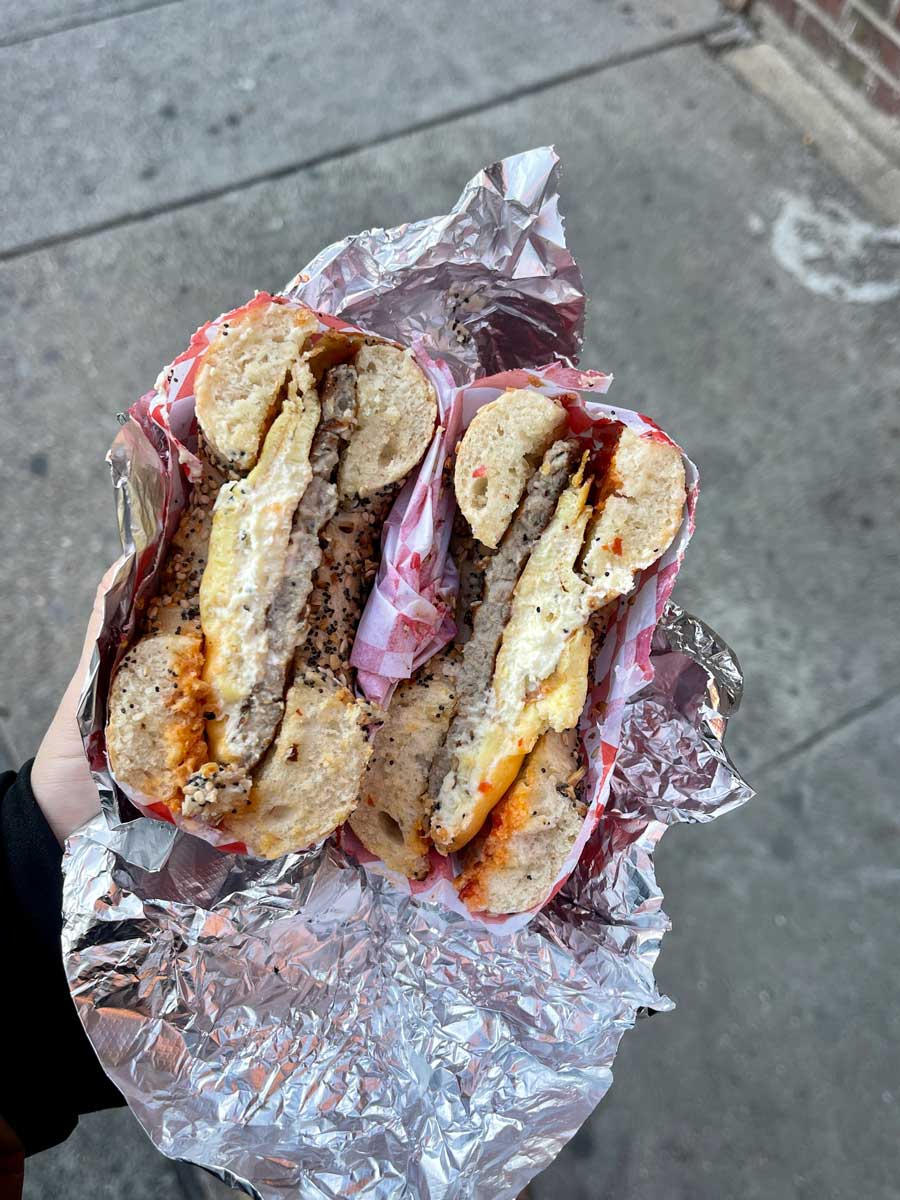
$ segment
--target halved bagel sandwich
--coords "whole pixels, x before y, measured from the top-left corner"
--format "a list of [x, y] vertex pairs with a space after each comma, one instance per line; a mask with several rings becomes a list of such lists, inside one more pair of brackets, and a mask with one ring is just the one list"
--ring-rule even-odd
[[[470, 625], [464, 643], [447, 656], [453, 699], [441, 714], [443, 730], [428, 766], [427, 785], [407, 808], [405, 825], [391, 809], [397, 791], [382, 785], [385, 747], [378, 739], [364, 782], [371, 785], [350, 824], [362, 841], [392, 867], [415, 861], [421, 874], [428, 843], [443, 855], [460, 854], [459, 892], [473, 910], [501, 913], [525, 911], [542, 901], [575, 842], [585, 812], [578, 785], [584, 772], [576, 729], [585, 706], [593, 644], [619, 599], [631, 593], [638, 574], [666, 552], [681, 524], [685, 501], [685, 475], [680, 451], [665, 441], [640, 436], [624, 424], [610, 424], [605, 460], [598, 471], [569, 429], [566, 408], [555, 398], [530, 390], [510, 390], [478, 410], [457, 448], [454, 478], [456, 497], [480, 553], [477, 583], [469, 586]], [[403, 708], [416, 712], [415, 693], [433, 690], [434, 682], [426, 674], [404, 685]], [[380, 838], [372, 835], [381, 812]], [[416, 831], [417, 842], [406, 836], [407, 827]]]
[[213, 824], [257, 854], [271, 858], [315, 843], [344, 821], [357, 802], [360, 780], [371, 753], [372, 708], [355, 695], [349, 657], [361, 610], [376, 571], [381, 526], [403, 479], [417, 466], [432, 438], [438, 413], [433, 388], [408, 351], [355, 334], [319, 331], [316, 317], [305, 308], [270, 300], [251, 304], [221, 324], [198, 368], [195, 389], [201, 471], [169, 550], [158, 596], [149, 607], [141, 635], [122, 661], [111, 686], [106, 742], [113, 773], [121, 783], [187, 817]]

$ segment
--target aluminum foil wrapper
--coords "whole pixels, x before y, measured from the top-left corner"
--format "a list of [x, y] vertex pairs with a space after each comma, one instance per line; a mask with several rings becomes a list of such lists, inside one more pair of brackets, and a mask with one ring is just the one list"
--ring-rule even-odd
[[[511, 1197], [551, 1160], [606, 1093], [619, 1038], [640, 1013], [672, 1006], [654, 984], [653, 967], [666, 926], [652, 855], [667, 823], [705, 821], [748, 800], [750, 792], [721, 746], [726, 723], [739, 702], [741, 679], [735, 658], [710, 629], [669, 603], [652, 642], [653, 678], [628, 698], [605, 809], [564, 889], [525, 927], [496, 933], [357, 864], [335, 843], [271, 863], [221, 851], [185, 830], [130, 812], [108, 772], [103, 745], [104, 701], [113, 664], [132, 627], [135, 603], [153, 588], [156, 567], [184, 497], [180, 457], [192, 407], [177, 400], [150, 434], [129, 420], [111, 458], [125, 553], [105, 598], [105, 618], [78, 715], [104, 812], [70, 839], [65, 860], [63, 955], [74, 1002], [100, 1060], [160, 1151], [198, 1165], [256, 1197]], [[322, 311], [443, 358], [460, 386], [482, 374], [577, 357], [585, 302], [579, 272], [565, 246], [556, 193], [557, 156], [547, 148], [509, 158], [479, 173], [448, 216], [347, 239], [323, 252], [292, 282], [290, 294]]]
[[559, 159], [552, 147], [543, 147], [496, 162], [478, 173], [468, 184], [448, 215], [402, 225], [391, 230], [376, 229], [353, 235], [323, 250], [288, 286], [286, 294], [378, 335], [407, 344], [424, 343], [432, 356], [446, 363], [458, 384], [515, 367], [540, 365], [556, 359], [576, 361], [582, 344], [585, 298], [581, 273], [566, 246], [557, 195]]
[[607, 1092], [618, 1041], [640, 1013], [673, 1006], [655, 987], [653, 968], [668, 924], [654, 870], [655, 845], [669, 823], [706, 821], [745, 802], [752, 794], [730, 763], [719, 736], [740, 698], [740, 671], [732, 654], [708, 628], [670, 603], [654, 639], [655, 678], [629, 702], [609, 802], [577, 870], [560, 893], [527, 927], [501, 940], [439, 905], [413, 900], [343, 856], [334, 846], [269, 863], [226, 855], [187, 833], [146, 818], [112, 830], [100, 816], [71, 839], [66, 860], [64, 951], [72, 995], [99, 1058], [160, 1151], [199, 1165], [250, 1195], [264, 1198], [357, 1196], [445, 1198], [512, 1197], [553, 1158]]

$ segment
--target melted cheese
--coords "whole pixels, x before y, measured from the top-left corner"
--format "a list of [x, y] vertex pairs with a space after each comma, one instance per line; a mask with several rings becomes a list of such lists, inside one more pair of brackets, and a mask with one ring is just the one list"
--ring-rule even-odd
[[445, 853], [456, 851], [475, 836], [493, 807], [514, 781], [523, 760], [543, 733], [551, 728], [561, 733], [577, 724], [586, 699], [588, 665], [592, 636], [586, 624], [596, 604], [595, 592], [574, 569], [592, 509], [586, 504], [591, 480], [584, 480], [581, 468], [560, 498], [553, 517], [533, 550], [515, 588], [511, 610], [496, 661], [490, 702], [471, 742], [459, 752], [455, 771], [445, 780], [439, 795], [433, 834], [436, 845]]
[[591, 480], [582, 482], [580, 470], [560, 499], [553, 517], [531, 554], [515, 588], [511, 610], [496, 661], [493, 686], [499, 715], [508, 723], [525, 704], [528, 696], [555, 671], [569, 638], [584, 625], [592, 608], [590, 588], [574, 569], [591, 511], [586, 502]]
[[457, 851], [475, 836], [491, 811], [516, 779], [523, 761], [541, 736], [550, 728], [562, 733], [577, 724], [585, 705], [592, 635], [589, 629], [583, 628], [570, 636], [563, 649], [556, 669], [519, 711], [512, 726], [497, 718], [496, 706], [480, 727], [473, 742], [460, 753], [457, 765], [457, 792], [467, 800], [454, 831], [442, 826], [434, 832], [439, 848], [448, 853]]
[[310, 449], [320, 413], [312, 374], [305, 364], [295, 366], [287, 397], [266, 438], [257, 464], [245, 479], [223, 485], [219, 493], [212, 520], [208, 560], [200, 588], [201, 623], [206, 643], [204, 678], [212, 690], [212, 705], [219, 718], [208, 723], [207, 733], [213, 757], [220, 762], [234, 762], [239, 757], [231, 744], [230, 729], [242, 704], [262, 677], [268, 652], [266, 614], [284, 571], [294, 512], [311, 478]]

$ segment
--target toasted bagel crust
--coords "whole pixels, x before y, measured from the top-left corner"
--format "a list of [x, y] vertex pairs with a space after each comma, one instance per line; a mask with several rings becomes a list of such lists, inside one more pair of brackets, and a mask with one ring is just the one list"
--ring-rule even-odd
[[278, 410], [281, 393], [292, 365], [299, 357], [308, 338], [317, 328], [317, 320], [311, 311], [272, 301], [268, 304], [251, 304], [243, 313], [221, 324], [198, 369], [195, 385], [196, 416], [208, 441], [225, 463], [245, 471], [255, 466], [267, 431]]
[[185, 780], [206, 758], [204, 711], [208, 691], [201, 678], [203, 661], [200, 638], [188, 635], [157, 634], [143, 638], [128, 651], [111, 684], [106, 740], [110, 763], [118, 780], [146, 796], [176, 806]]
[[363, 844], [389, 867], [413, 878], [422, 878], [428, 873], [428, 822], [430, 807], [427, 792], [429, 768], [445, 734], [453, 712], [454, 686], [452, 661], [445, 655], [432, 660], [414, 678], [399, 685], [390, 705], [384, 724], [375, 736], [374, 751], [360, 788], [360, 803], [350, 818], [351, 828]]
[[625, 428], [620, 436], [587, 531], [582, 568], [601, 592], [601, 603], [631, 591], [636, 573], [654, 563], [670, 545], [681, 524], [685, 500], [685, 473], [681, 454], [676, 447]]
[[338, 479], [341, 497], [368, 496], [405, 477], [419, 461], [427, 450], [435, 428], [437, 405], [433, 389], [409, 352], [384, 344], [368, 344], [361, 347], [354, 360], [358, 379], [358, 423], [357, 430], [342, 458]]
[[327, 672], [308, 671], [291, 685], [285, 698], [285, 714], [277, 736], [254, 773], [249, 806], [225, 817], [221, 827], [245, 842], [253, 852], [269, 859], [313, 845], [327, 836], [350, 815], [357, 802], [360, 780], [372, 750], [363, 722], [369, 710]]
[[480, 408], [472, 419], [458, 447], [454, 472], [454, 485], [457, 501], [476, 538], [491, 549], [497, 547], [524, 492], [526, 485], [551, 443], [562, 435], [566, 426], [566, 411], [557, 400], [529, 390], [511, 390]]
[[463, 869], [455, 882], [461, 897], [472, 910], [500, 914], [526, 911], [539, 905], [548, 895], [581, 828], [586, 808], [575, 797], [572, 781], [578, 769], [574, 732], [563, 734], [551, 731], [543, 735], [527, 758], [513, 786], [493, 810], [484, 831], [463, 851]]

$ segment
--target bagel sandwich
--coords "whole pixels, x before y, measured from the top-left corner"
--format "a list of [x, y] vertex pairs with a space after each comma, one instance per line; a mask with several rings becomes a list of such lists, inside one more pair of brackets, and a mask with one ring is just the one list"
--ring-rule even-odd
[[318, 321], [308, 309], [262, 298], [222, 322], [198, 366], [195, 387], [200, 469], [161, 571], [159, 590], [111, 683], [106, 734], [110, 765], [120, 783], [184, 816], [214, 825], [261, 856], [275, 857], [317, 842], [345, 820], [357, 802], [361, 778], [371, 753], [370, 728], [376, 714], [355, 693], [349, 658], [358, 621], [377, 567], [381, 526], [402, 482], [424, 456], [434, 433], [438, 409], [433, 388], [409, 352], [355, 333], [318, 332]]
[[[467, 604], [457, 645], [445, 654], [447, 693], [440, 721], [428, 721], [428, 738], [418, 744], [415, 773], [397, 766], [392, 743], [376, 740], [363, 799], [350, 823], [364, 844], [388, 864], [419, 878], [426, 872], [426, 849], [458, 857], [460, 895], [473, 910], [500, 913], [525, 911], [544, 899], [578, 836], [586, 807], [578, 791], [584, 772], [576, 730], [585, 707], [593, 643], [638, 576], [667, 550], [682, 523], [686, 479], [680, 451], [663, 440], [639, 435], [622, 423], [611, 423], [606, 451], [597, 469], [570, 430], [562, 402], [533, 390], [509, 390], [477, 411], [457, 448], [454, 470], [455, 496], [474, 545], [477, 570], [461, 569]], [[431, 663], [401, 688], [403, 711], [425, 714], [434, 683]], [[396, 808], [397, 786], [381, 760], [391, 752], [394, 772], [407, 786], [402, 815]], [[417, 797], [407, 793], [425, 775], [420, 756], [433, 750], [425, 786]]]

